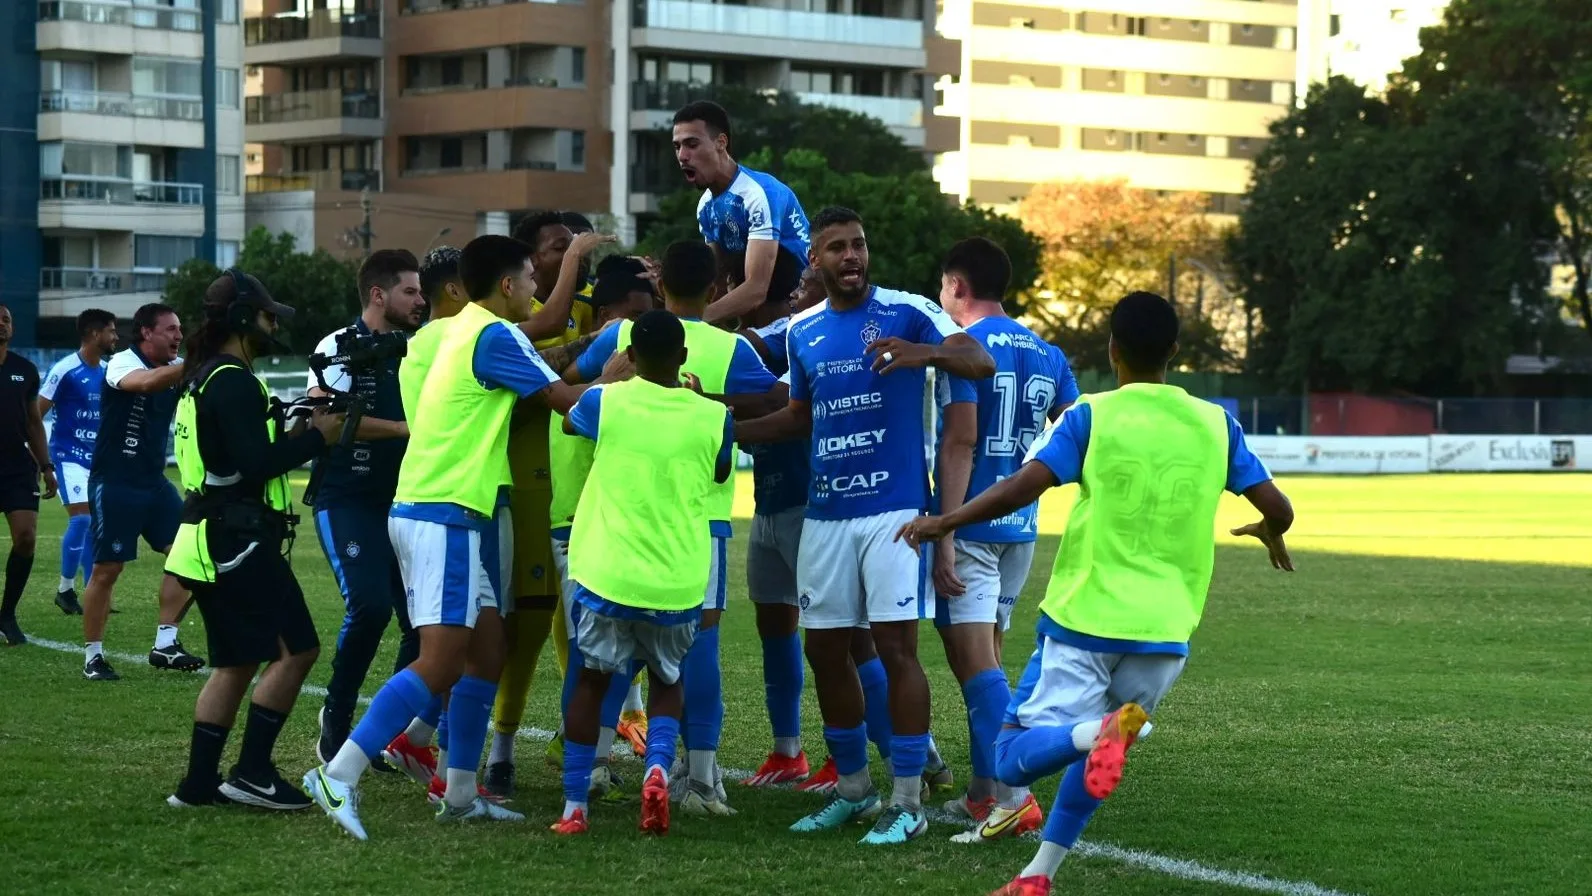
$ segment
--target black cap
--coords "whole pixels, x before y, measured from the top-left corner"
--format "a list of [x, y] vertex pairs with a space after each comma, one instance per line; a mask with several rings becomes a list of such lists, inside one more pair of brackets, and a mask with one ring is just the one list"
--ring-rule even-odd
[[225, 314], [225, 309], [235, 301], [241, 301], [259, 310], [271, 313], [281, 321], [291, 320], [296, 311], [292, 307], [275, 301], [266, 287], [254, 276], [233, 268], [225, 272], [212, 283], [205, 293], [206, 310], [220, 316]]

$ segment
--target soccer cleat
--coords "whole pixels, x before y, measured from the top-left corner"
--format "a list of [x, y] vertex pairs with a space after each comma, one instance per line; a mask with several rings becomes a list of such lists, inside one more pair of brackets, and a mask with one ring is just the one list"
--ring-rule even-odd
[[198, 670], [205, 665], [205, 659], [187, 652], [179, 641], [166, 648], [156, 648], [151, 650], [148, 657], [149, 663], [153, 668], [187, 672]]
[[488, 764], [482, 784], [484, 789], [498, 799], [506, 799], [514, 795], [516, 770], [513, 761], [501, 761]]
[[992, 809], [997, 805], [997, 801], [992, 797], [977, 801], [972, 800], [965, 793], [962, 797], [946, 802], [943, 807], [944, 811], [955, 819], [982, 823], [990, 814]]
[[301, 810], [314, 805], [314, 801], [282, 777], [279, 770], [273, 768], [269, 776], [255, 779], [245, 779], [234, 765], [227, 780], [219, 785], [218, 792], [232, 802], [270, 810], [289, 811]]
[[881, 813], [882, 806], [878, 793], [872, 790], [860, 800], [850, 800], [836, 792], [832, 794], [821, 809], [802, 818], [790, 826], [789, 831], [804, 833], [832, 830], [854, 820], [870, 818]]
[[54, 600], [55, 605], [66, 615], [83, 615], [83, 609], [74, 588], [56, 593]]
[[86, 663], [83, 670], [83, 675], [85, 679], [96, 681], [115, 681], [121, 679], [102, 654], [97, 654]]
[[504, 822], [523, 822], [526, 816], [478, 795], [471, 803], [463, 807], [452, 806], [445, 801], [438, 802], [436, 812], [436, 821], [441, 822], [482, 820]]
[[771, 752], [755, 773], [744, 781], [745, 786], [754, 787], [765, 787], [781, 785], [801, 780], [809, 776], [810, 770], [805, 752], [799, 752], [794, 758]]
[[1052, 885], [1049, 878], [1041, 876], [1030, 876], [1028, 877], [1017, 877], [1004, 886], [990, 894], [990, 896], [1049, 896]]
[[646, 743], [648, 732], [648, 718], [644, 710], [629, 710], [621, 713], [616, 731], [618, 735], [628, 741], [632, 753], [637, 757], [644, 757], [646, 753]]
[[622, 782], [608, 763], [600, 763], [593, 766], [591, 781], [588, 796], [589, 801], [613, 804], [625, 802], [628, 798], [622, 788]]
[[318, 714], [319, 734], [316, 746], [316, 754], [322, 765], [329, 764], [349, 736], [351, 720], [329, 721], [327, 707], [323, 706]]
[[319, 805], [334, 822], [358, 840], [365, 841], [368, 837], [358, 814], [359, 793], [356, 788], [327, 775], [323, 767], [316, 767], [305, 774], [303, 781], [304, 789], [315, 804]]
[[1030, 794], [1022, 805], [1015, 809], [995, 805], [988, 812], [986, 817], [973, 829], [955, 835], [950, 839], [954, 842], [965, 844], [979, 843], [1020, 836], [1029, 832], [1039, 830], [1043, 823], [1043, 813], [1036, 799]]
[[0, 636], [8, 647], [12, 647], [24, 645], [28, 643], [27, 639], [21, 630], [14, 616], [0, 619]]
[[564, 735], [561, 729], [549, 741], [544, 753], [546, 761], [552, 768], [561, 770], [563, 766], [564, 744]]
[[839, 778], [834, 758], [829, 755], [818, 772], [795, 786], [795, 790], [802, 792], [817, 793], [828, 793], [834, 790], [838, 784]]
[[1103, 719], [1100, 733], [1086, 760], [1084, 784], [1087, 792], [1096, 799], [1106, 799], [1114, 790], [1122, 778], [1128, 748], [1133, 744], [1147, 720], [1147, 714], [1137, 703], [1126, 703]]
[[922, 786], [921, 797], [924, 802], [928, 802], [936, 795], [950, 790], [954, 784], [954, 774], [947, 764], [941, 759], [937, 765], [926, 765], [922, 775]]
[[736, 810], [731, 807], [715, 794], [705, 795], [695, 788], [688, 788], [684, 796], [680, 801], [680, 811], [684, 814], [701, 817], [715, 816], [720, 817], [728, 817], [737, 814]]
[[917, 838], [926, 833], [928, 824], [926, 814], [921, 807], [913, 809], [898, 805], [887, 808], [874, 826], [859, 842], [868, 845], [887, 845], [904, 843]]
[[399, 733], [380, 754], [387, 762], [423, 786], [428, 785], [437, 774], [437, 750], [434, 746], [418, 747], [411, 743], [406, 733]]
[[561, 819], [549, 827], [553, 833], [567, 836], [587, 833], [588, 829], [587, 815], [585, 810], [577, 809], [570, 817]]
[[[428, 785], [427, 794], [428, 802], [434, 805], [439, 804], [444, 800], [446, 785], [441, 776], [433, 775]], [[478, 797], [494, 803], [500, 804], [507, 802], [505, 798], [497, 796], [488, 791], [485, 787], [478, 783], [477, 790]]]
[[669, 826], [669, 788], [662, 769], [655, 766], [648, 773], [642, 788], [640, 822], [639, 827], [642, 832], [655, 834], [661, 836], [667, 833]]

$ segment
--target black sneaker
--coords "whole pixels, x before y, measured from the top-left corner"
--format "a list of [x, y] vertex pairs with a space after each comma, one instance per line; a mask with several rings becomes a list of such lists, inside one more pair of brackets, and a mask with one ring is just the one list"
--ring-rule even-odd
[[193, 784], [185, 777], [178, 785], [174, 793], [167, 798], [167, 805], [174, 808], [189, 808], [214, 805], [234, 805], [232, 800], [219, 791], [220, 779], [218, 778], [205, 784]]
[[56, 593], [54, 600], [55, 605], [66, 615], [83, 615], [83, 608], [79, 602], [75, 589], [70, 589]]
[[494, 796], [507, 799], [514, 795], [515, 785], [515, 764], [511, 761], [502, 761], [489, 764], [483, 781], [483, 787]]
[[83, 674], [86, 679], [96, 681], [115, 681], [121, 679], [102, 654], [96, 654], [94, 658], [85, 664]]
[[234, 766], [228, 779], [219, 786], [219, 794], [239, 804], [272, 810], [287, 811], [301, 810], [314, 805], [313, 801], [296, 786], [281, 776], [279, 770], [273, 767], [269, 775], [244, 778]]
[[153, 668], [189, 672], [197, 670], [205, 666], [205, 660], [186, 651], [179, 641], [174, 643], [169, 647], [152, 649], [148, 656], [148, 662]]
[[14, 616], [0, 619], [0, 636], [7, 646], [13, 647], [28, 644], [27, 639], [21, 630]]

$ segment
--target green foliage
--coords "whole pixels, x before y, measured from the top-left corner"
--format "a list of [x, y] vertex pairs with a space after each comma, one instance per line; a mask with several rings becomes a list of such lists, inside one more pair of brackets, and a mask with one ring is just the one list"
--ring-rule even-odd
[[[297, 313], [282, 329], [283, 340], [297, 353], [307, 353], [328, 333], [348, 324], [359, 312], [356, 264], [338, 259], [320, 248], [308, 253], [296, 251], [294, 237], [287, 233], [272, 234], [258, 226], [244, 236], [236, 267], [260, 279], [276, 300], [293, 307]], [[176, 309], [188, 331], [197, 327], [202, 317], [201, 307], [206, 289], [223, 271], [207, 260], [191, 259], [168, 276], [164, 301]]]
[[783, 163], [790, 150], [806, 149], [818, 152], [836, 171], [880, 175], [905, 175], [930, 170], [924, 153], [911, 149], [881, 121], [863, 114], [820, 105], [803, 103], [794, 93], [757, 91], [742, 87], [718, 87], [705, 92], [701, 98], [711, 99], [724, 107], [731, 121], [730, 154], [742, 160], [767, 151], [769, 173], [784, 179]]

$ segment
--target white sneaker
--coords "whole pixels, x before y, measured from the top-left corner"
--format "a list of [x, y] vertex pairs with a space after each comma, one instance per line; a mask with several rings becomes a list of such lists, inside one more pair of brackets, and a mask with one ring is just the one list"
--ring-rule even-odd
[[358, 840], [365, 841], [368, 837], [358, 814], [359, 793], [356, 788], [327, 775], [323, 766], [309, 770], [303, 778], [304, 790], [320, 806], [333, 821]]
[[679, 805], [679, 810], [684, 814], [703, 817], [710, 816], [728, 817], [737, 814], [736, 810], [730, 807], [719, 795], [705, 796], [694, 788], [689, 788]]
[[438, 803], [435, 818], [440, 822], [482, 820], [505, 822], [524, 822], [525, 815], [508, 809], [478, 796], [466, 807], [453, 807], [445, 801]]

